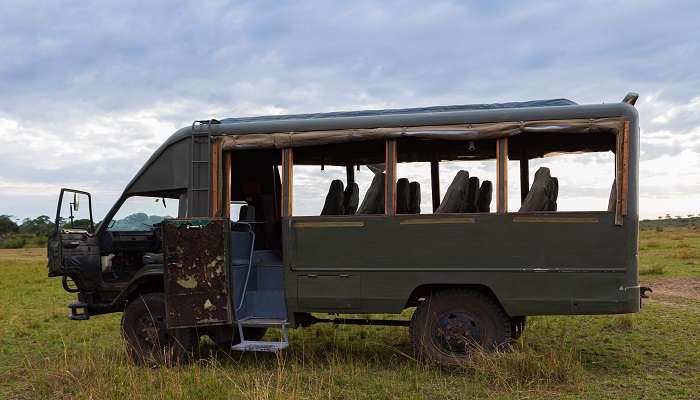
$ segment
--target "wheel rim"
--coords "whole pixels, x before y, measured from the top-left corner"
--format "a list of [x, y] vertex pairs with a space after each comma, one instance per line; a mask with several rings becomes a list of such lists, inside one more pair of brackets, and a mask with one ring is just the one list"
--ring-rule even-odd
[[467, 355], [474, 346], [483, 344], [484, 337], [484, 333], [481, 322], [466, 312], [460, 311], [451, 311], [440, 314], [436, 321], [436, 329], [433, 330], [433, 337], [434, 341], [442, 352], [451, 355]]
[[166, 327], [165, 329], [164, 317], [158, 313], [148, 313], [139, 318], [136, 327], [135, 332], [140, 344], [144, 350], [151, 350], [163, 346], [167, 343], [168, 337]]

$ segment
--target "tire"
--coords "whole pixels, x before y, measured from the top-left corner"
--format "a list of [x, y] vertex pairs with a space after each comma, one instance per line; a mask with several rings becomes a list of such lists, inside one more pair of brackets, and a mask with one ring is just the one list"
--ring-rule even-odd
[[517, 341], [523, 333], [525, 329], [526, 323], [526, 316], [517, 316], [515, 317], [511, 317], [511, 333], [513, 341]]
[[411, 340], [415, 354], [420, 359], [448, 368], [462, 365], [470, 359], [471, 351], [476, 347], [489, 351], [503, 347], [511, 338], [511, 321], [499, 304], [490, 296], [477, 291], [457, 290], [436, 292], [418, 306], [411, 320], [410, 329]]
[[192, 351], [197, 342], [197, 336], [194, 330], [189, 328], [168, 330], [165, 324], [165, 298], [162, 293], [156, 292], [143, 295], [131, 301], [124, 310], [121, 323], [122, 333], [126, 343], [127, 352], [131, 359], [138, 364], [160, 364], [173, 365], [188, 361]]
[[[222, 351], [229, 351], [232, 347], [240, 342], [240, 337], [237, 326], [218, 326], [209, 330], [208, 335]], [[263, 338], [267, 332], [267, 328], [261, 327], [243, 327], [245, 339], [249, 341], [257, 341]]]

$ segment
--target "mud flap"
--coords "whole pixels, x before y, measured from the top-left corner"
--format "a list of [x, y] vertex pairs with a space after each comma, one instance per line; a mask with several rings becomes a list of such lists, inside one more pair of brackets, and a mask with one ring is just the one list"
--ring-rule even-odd
[[228, 324], [232, 323], [232, 315], [227, 267], [229, 223], [228, 219], [201, 219], [170, 219], [163, 222], [163, 243], [165, 266], [166, 321], [168, 328], [178, 328]]

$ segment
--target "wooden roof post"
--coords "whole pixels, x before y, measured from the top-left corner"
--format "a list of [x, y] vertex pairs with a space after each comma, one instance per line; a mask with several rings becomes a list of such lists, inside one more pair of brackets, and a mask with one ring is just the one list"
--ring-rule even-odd
[[520, 178], [521, 200], [521, 204], [524, 202], [529, 192], [529, 161], [526, 149], [523, 147], [520, 152], [520, 158], [519, 162], [520, 168]]
[[434, 156], [430, 163], [431, 171], [431, 179], [432, 201], [432, 205], [433, 213], [437, 212], [440, 202], [440, 189], [439, 166], [439, 162], [436, 156]]
[[396, 215], [396, 172], [397, 150], [397, 144], [395, 139], [386, 140], [386, 147], [385, 166], [386, 170], [385, 181], [385, 215]]
[[507, 200], [508, 186], [508, 143], [507, 138], [502, 138], [497, 140], [497, 213], [506, 213], [508, 210]]

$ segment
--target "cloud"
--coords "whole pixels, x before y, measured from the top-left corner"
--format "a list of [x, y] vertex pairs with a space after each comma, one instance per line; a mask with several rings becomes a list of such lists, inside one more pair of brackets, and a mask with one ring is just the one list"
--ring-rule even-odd
[[[594, 1], [571, 4], [536, 2], [524, 6], [519, 2], [465, 4], [457, 1], [355, 2], [350, 3], [249, 1], [177, 2], [33, 3], [4, 1], [0, 7], [0, 152], [2, 158], [0, 203], [11, 213], [31, 215], [53, 209], [19, 187], [30, 183], [47, 191], [68, 183], [91, 188], [108, 203], [115, 197], [156, 147], [175, 130], [197, 119], [218, 117], [521, 100], [537, 98], [569, 97], [581, 103], [618, 102], [628, 90], [641, 92], [639, 104], [643, 133], [643, 163], [690, 150], [698, 154], [700, 75], [696, 66], [700, 58], [700, 29], [696, 17], [700, 8], [694, 1], [665, 4], [626, 2], [611, 4]], [[637, 29], [629, 29], [631, 20], [637, 23]]]

